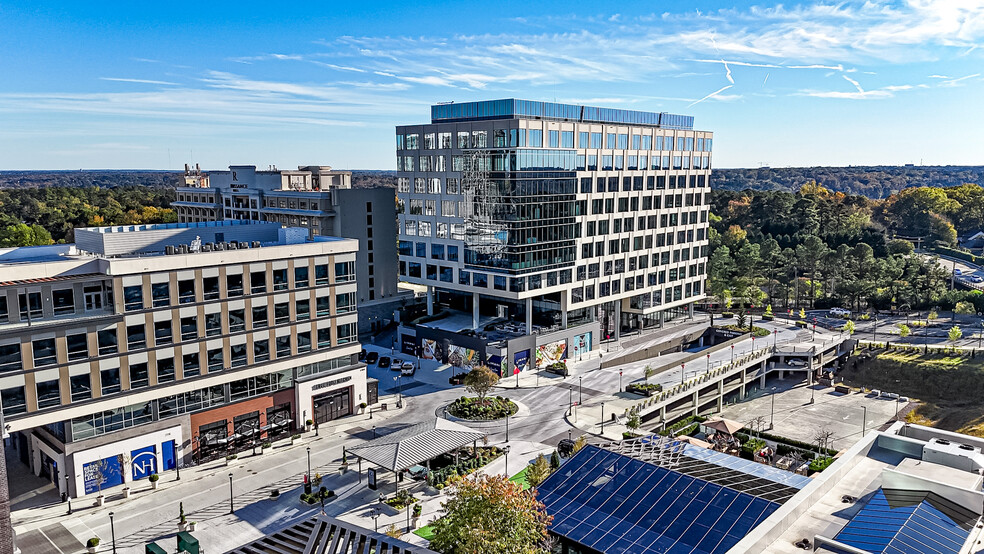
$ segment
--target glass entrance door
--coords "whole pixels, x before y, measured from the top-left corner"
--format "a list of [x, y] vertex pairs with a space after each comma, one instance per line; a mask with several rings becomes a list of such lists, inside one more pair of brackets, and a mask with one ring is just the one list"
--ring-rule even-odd
[[318, 396], [314, 398], [314, 419], [319, 424], [351, 414], [351, 407], [350, 390], [346, 389], [339, 391], [334, 391]]

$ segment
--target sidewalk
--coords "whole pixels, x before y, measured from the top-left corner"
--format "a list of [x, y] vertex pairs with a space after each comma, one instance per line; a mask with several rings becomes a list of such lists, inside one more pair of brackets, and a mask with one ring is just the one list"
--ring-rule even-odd
[[[357, 414], [338, 421], [337, 425], [321, 425], [317, 437], [314, 431], [302, 433], [302, 438], [293, 445], [289, 439], [279, 441], [264, 453], [253, 455], [247, 450], [229, 467], [224, 459], [182, 469], [180, 482], [175, 471], [164, 472], [155, 491], [146, 480], [130, 483], [131, 497], [124, 500], [120, 486], [103, 491], [106, 498], [104, 506], [96, 506], [96, 494], [72, 500], [73, 514], [67, 515], [68, 504], [59, 502], [12, 512], [12, 524], [19, 537], [55, 526], [67, 529], [82, 545], [90, 537], [99, 536], [108, 547], [111, 539], [109, 512], [116, 512], [115, 527], [118, 553], [143, 553], [143, 544], [175, 534], [180, 503], [189, 521], [196, 521], [209, 532], [197, 535], [209, 552], [225, 551], [215, 546], [231, 538], [236, 541], [230, 548], [252, 537], [258, 537], [297, 518], [310, 516], [308, 507], [301, 505], [294, 490], [300, 488], [307, 469], [308, 449], [310, 453], [311, 474], [319, 472], [334, 479], [329, 486], [341, 494], [352, 487], [343, 476], [337, 476], [343, 446], [371, 437], [359, 437], [374, 425], [382, 427], [405, 410], [391, 409], [378, 412]], [[279, 488], [284, 505], [271, 508], [270, 489]], [[229, 516], [230, 474], [232, 478], [232, 495], [236, 513]], [[394, 397], [379, 399], [393, 405]]]

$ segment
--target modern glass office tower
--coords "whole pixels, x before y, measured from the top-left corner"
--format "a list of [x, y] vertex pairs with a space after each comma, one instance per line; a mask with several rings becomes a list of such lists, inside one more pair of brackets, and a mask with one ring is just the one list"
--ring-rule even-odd
[[486, 315], [513, 319], [527, 335], [598, 321], [602, 340], [619, 335], [621, 329], [658, 327], [667, 320], [691, 313], [693, 303], [704, 297], [712, 133], [694, 130], [692, 116], [507, 99], [431, 106], [431, 123], [396, 127], [399, 212], [399, 271], [401, 280], [427, 286], [429, 313], [437, 306], [471, 312], [474, 329]]

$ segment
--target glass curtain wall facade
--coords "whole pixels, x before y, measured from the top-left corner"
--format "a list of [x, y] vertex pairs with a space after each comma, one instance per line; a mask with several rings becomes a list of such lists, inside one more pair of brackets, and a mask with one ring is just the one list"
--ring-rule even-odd
[[712, 133], [693, 130], [693, 117], [676, 115], [508, 99], [433, 106], [431, 124], [396, 127], [399, 226], [399, 273], [402, 280], [443, 290], [456, 291], [531, 306], [526, 300], [545, 301], [563, 315], [557, 319], [567, 322], [568, 313], [598, 318], [601, 303], [613, 307], [623, 325], [644, 327], [661, 323], [660, 312], [689, 306], [704, 296]]

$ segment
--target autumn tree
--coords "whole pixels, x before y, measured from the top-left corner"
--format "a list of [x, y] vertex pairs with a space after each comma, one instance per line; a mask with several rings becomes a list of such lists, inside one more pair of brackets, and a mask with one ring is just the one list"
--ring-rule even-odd
[[948, 340], [953, 343], [961, 339], [963, 335], [962, 331], [959, 326], [954, 325], [948, 332]]
[[485, 365], [477, 365], [465, 376], [463, 382], [467, 390], [477, 396], [482, 402], [489, 392], [493, 389], [500, 379], [498, 375]]
[[521, 485], [510, 481], [502, 475], [478, 474], [459, 481], [442, 508], [445, 515], [433, 523], [433, 537], [430, 543], [430, 549], [446, 554], [546, 554], [547, 527], [553, 518], [546, 513], [544, 504], [536, 499], [536, 488], [523, 490]]
[[547, 458], [541, 453], [528, 468], [526, 471], [526, 480], [529, 485], [533, 487], [537, 487], [548, 478], [552, 471], [551, 465]]

